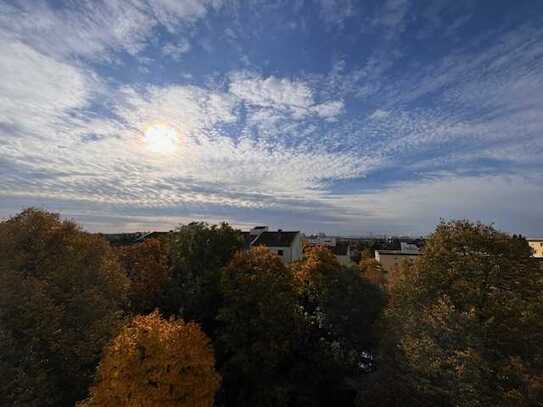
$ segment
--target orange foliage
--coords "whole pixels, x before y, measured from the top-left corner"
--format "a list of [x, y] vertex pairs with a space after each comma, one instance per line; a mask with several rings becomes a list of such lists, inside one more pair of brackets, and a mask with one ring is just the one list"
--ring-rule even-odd
[[177, 407], [186, 406], [197, 407], [212, 406], [221, 380], [214, 368], [214, 357], [208, 338], [196, 323], [186, 323], [181, 320], [164, 320], [156, 310], [149, 315], [136, 317], [121, 332], [106, 349], [98, 370], [97, 384], [91, 389], [90, 399], [80, 404], [81, 407], [111, 407], [131, 407], [146, 406]]
[[338, 262], [335, 255], [330, 250], [324, 246], [315, 246], [306, 250], [304, 261], [299, 265], [295, 271], [298, 278], [302, 283], [308, 283], [311, 281], [318, 281], [324, 278], [333, 276], [341, 270], [341, 266]]

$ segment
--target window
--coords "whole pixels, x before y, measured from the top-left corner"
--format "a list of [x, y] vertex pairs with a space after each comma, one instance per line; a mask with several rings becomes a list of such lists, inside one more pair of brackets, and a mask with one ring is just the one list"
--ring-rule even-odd
[[283, 256], [284, 253], [283, 250], [278, 250], [277, 253], [279, 256]]

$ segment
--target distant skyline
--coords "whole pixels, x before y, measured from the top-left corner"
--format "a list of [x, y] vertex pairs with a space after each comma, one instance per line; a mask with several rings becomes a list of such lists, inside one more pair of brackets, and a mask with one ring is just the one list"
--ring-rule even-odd
[[215, 223], [223, 220], [243, 229], [259, 223], [277, 228], [342, 235], [395, 234], [421, 235], [431, 232], [440, 219], [467, 218], [493, 224], [500, 230], [532, 236], [543, 236], [543, 1], [402, 0], [360, 1], [349, 0], [281, 1], [202, 0], [14, 1], [0, 2], [0, 219], [30, 206], [45, 208], [77, 221], [88, 231], [116, 232], [173, 229], [177, 224], [198, 220]]

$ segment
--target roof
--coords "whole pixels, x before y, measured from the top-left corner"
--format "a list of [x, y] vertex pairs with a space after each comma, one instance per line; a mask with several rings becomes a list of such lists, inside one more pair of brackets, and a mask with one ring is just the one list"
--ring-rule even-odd
[[337, 242], [335, 246], [328, 246], [329, 249], [337, 256], [344, 256], [348, 255], [349, 249], [349, 244], [346, 242]]
[[260, 245], [270, 247], [290, 247], [296, 237], [300, 232], [298, 231], [265, 231], [260, 234], [251, 244], [252, 246], [256, 246]]
[[421, 254], [420, 252], [411, 251], [389, 250], [377, 250], [375, 251], [379, 253], [379, 255], [398, 255], [413, 256], [417, 256]]
[[543, 238], [527, 238], [525, 239], [529, 242], [543, 242]]

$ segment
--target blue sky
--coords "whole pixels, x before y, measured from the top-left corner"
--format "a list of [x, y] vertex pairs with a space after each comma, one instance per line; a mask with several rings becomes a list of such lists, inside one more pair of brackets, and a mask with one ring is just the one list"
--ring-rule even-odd
[[[48, 2], [8, 0], [0, 3], [0, 218], [12, 215], [24, 207], [37, 206], [64, 213], [92, 231], [166, 230], [190, 220], [227, 221], [242, 228], [259, 223], [281, 228], [354, 235], [373, 233], [421, 234], [430, 232], [440, 218], [468, 218], [494, 224], [505, 231], [543, 236], [543, 1], [345, 1], [128, 0]], [[149, 138], [151, 129], [161, 142]]]

